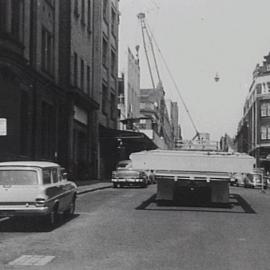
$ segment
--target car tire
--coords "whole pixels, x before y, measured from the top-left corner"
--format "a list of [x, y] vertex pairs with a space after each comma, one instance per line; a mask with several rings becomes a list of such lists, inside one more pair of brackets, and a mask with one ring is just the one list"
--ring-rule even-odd
[[45, 221], [46, 225], [49, 229], [53, 229], [55, 228], [57, 223], [58, 223], [59, 219], [58, 207], [56, 205], [51, 212], [45, 217]]
[[74, 197], [72, 201], [70, 204], [68, 209], [64, 212], [64, 216], [67, 218], [70, 218], [74, 215], [76, 206], [76, 200]]
[[117, 188], [117, 184], [115, 183], [113, 183], [113, 188]]

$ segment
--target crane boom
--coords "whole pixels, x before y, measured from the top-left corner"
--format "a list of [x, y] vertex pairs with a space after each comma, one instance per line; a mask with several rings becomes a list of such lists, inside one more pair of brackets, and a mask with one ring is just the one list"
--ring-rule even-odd
[[[193, 127], [195, 131], [195, 135], [192, 140], [193, 140], [197, 137], [199, 137], [200, 133], [197, 128], [194, 121], [182, 96], [175, 80], [172, 74], [172, 73], [169, 68], [165, 58], [162, 53], [159, 47], [155, 38], [150, 29], [148, 31], [148, 33], [150, 33], [150, 35], [155, 44], [163, 62], [170, 77], [173, 83], [179, 97], [189, 118]], [[150, 27], [146, 28], [148, 29]]]
[[155, 89], [155, 85], [152, 71], [150, 63], [150, 61], [147, 49], [145, 37], [144, 29], [146, 29], [146, 26], [144, 18], [145, 18], [145, 14], [143, 13], [139, 13], [137, 16], [141, 23], [141, 27], [142, 33], [143, 43], [146, 57], [148, 68], [150, 75], [151, 80], [153, 88], [154, 89]]

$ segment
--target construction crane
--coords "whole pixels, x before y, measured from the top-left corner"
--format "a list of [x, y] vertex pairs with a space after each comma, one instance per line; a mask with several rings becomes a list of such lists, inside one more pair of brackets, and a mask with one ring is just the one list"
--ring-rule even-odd
[[160, 74], [158, 66], [154, 48], [152, 40], [145, 22], [145, 13], [139, 13], [137, 16], [141, 23], [141, 28], [142, 32], [143, 42], [144, 47], [149, 71], [152, 83], [153, 89], [155, 89], [156, 88], [152, 71], [150, 61], [146, 44], [146, 40], [145, 35], [147, 36], [150, 46], [154, 62], [155, 66], [155, 69], [157, 73], [158, 81], [159, 81], [158, 83], [162, 85]]
[[158, 66], [155, 52], [154, 48], [153, 41], [157, 48], [163, 62], [172, 81], [174, 85], [178, 95], [190, 120], [193, 127], [195, 131], [195, 136], [191, 139], [194, 140], [198, 137], [200, 137], [200, 133], [197, 128], [193, 119], [181, 94], [179, 89], [174, 78], [162, 53], [152, 33], [146, 23], [145, 16], [146, 18], [145, 13], [139, 13], [137, 16], [140, 21], [144, 48], [148, 67], [149, 72], [153, 88], [153, 89], [157, 89], [155, 84], [149, 56], [148, 51], [146, 44], [146, 37], [147, 37], [150, 45], [152, 56], [154, 61], [155, 69], [157, 74], [158, 80], [158, 85], [163, 89], [159, 70]]

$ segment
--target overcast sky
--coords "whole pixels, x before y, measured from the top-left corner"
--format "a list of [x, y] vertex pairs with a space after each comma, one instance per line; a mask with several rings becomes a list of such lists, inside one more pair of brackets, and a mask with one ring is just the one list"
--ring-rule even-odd
[[[145, 56], [142, 43], [141, 30], [137, 15], [140, 11], [146, 13], [146, 20], [170, 69], [197, 127], [200, 132], [209, 132], [212, 140], [217, 140], [226, 133], [235, 137], [238, 123], [242, 116], [243, 104], [248, 92], [249, 87], [252, 81], [252, 73], [257, 63], [262, 63], [263, 57], [269, 53], [270, 49], [270, 0], [120, 0], [120, 72], [123, 68], [125, 47], [130, 46], [133, 51], [137, 44], [141, 45], [140, 50], [141, 76], [141, 87], [151, 87], [151, 82], [145, 60]], [[179, 121], [182, 128], [182, 134], [185, 139], [191, 139], [195, 133], [170, 78], [160, 57], [159, 58], [159, 66], [164, 87], [166, 93], [165, 97], [179, 103]], [[220, 82], [215, 82], [214, 78], [217, 72], [220, 77]]]

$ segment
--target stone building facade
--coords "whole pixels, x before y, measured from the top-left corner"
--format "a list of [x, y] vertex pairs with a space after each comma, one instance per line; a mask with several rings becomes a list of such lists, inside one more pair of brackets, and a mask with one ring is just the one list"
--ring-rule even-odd
[[118, 1], [111, 0], [105, 1], [95, 0], [73, 0], [18, 0], [14, 1], [0, 0], [0, 131], [0, 160], [48, 160], [58, 162], [67, 169], [73, 179], [80, 180], [97, 178], [102, 176], [101, 155], [101, 146], [99, 132], [99, 124], [112, 128], [116, 127], [117, 66], [118, 34]]
[[257, 165], [259, 167], [263, 167], [266, 171], [270, 172], [270, 55], [266, 55], [261, 65], [257, 65], [253, 73], [253, 78], [243, 109], [243, 116], [239, 123], [237, 134], [235, 140], [237, 147], [238, 152], [245, 152], [256, 157]]

